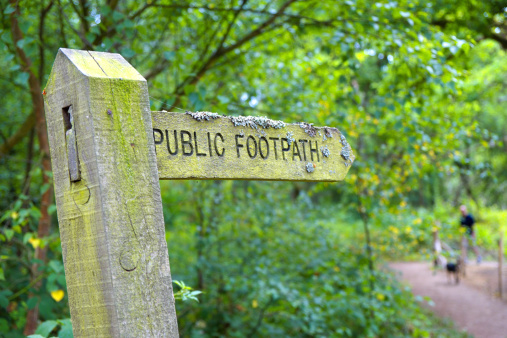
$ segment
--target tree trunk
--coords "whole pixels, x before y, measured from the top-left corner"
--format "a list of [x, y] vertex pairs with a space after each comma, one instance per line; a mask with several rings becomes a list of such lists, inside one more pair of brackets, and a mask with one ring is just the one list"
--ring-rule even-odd
[[[17, 18], [19, 15], [19, 9], [15, 0], [11, 0], [11, 5], [16, 6], [16, 11], [11, 14], [11, 32], [17, 55], [21, 63], [22, 69], [29, 74], [28, 80], [35, 119], [35, 125], [37, 137], [42, 158], [41, 164], [42, 168], [42, 184], [49, 187], [42, 193], [41, 200], [40, 211], [41, 215], [38, 223], [38, 238], [46, 237], [49, 233], [51, 220], [48, 211], [48, 209], [52, 202], [53, 194], [53, 187], [50, 179], [51, 165], [44, 107], [40, 80], [35, 74], [32, 69], [32, 63], [30, 59], [20, 47], [17, 42], [23, 39]], [[27, 320], [24, 332], [26, 336], [34, 333], [38, 323], [38, 305], [27, 312]], [[47, 249], [36, 248], [35, 257], [41, 261], [45, 261]], [[38, 264], [32, 264], [32, 281], [36, 279], [40, 273], [38, 270]], [[33, 286], [36, 288], [40, 287], [40, 281]], [[30, 293], [29, 297], [33, 297]]]

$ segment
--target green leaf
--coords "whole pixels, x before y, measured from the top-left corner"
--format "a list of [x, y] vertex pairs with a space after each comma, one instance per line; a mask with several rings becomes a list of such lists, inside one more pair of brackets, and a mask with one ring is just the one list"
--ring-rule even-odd
[[4, 231], [4, 232], [6, 236], [8, 241], [10, 241], [14, 235], [14, 231], [11, 229], [7, 229], [5, 230]]
[[166, 60], [171, 61], [175, 58], [176, 53], [173, 51], [165, 51], [163, 54], [163, 56]]
[[61, 274], [56, 278], [56, 280], [62, 287], [66, 288], [66, 280], [65, 275]]
[[195, 103], [194, 108], [197, 112], [198, 111], [202, 110], [204, 108], [205, 104], [202, 100], [199, 100]]
[[46, 337], [56, 328], [58, 324], [56, 321], [52, 320], [48, 320], [40, 324], [38, 328], [37, 328], [35, 332], [36, 334], [40, 334], [41, 336]]
[[53, 215], [56, 211], [57, 209], [55, 204], [53, 204], [49, 206], [48, 211], [49, 215]]
[[23, 242], [24, 244], [28, 243], [29, 240], [33, 237], [33, 233], [27, 232], [29, 233], [25, 233], [25, 235], [23, 237]]
[[112, 12], [111, 7], [110, 7], [106, 5], [100, 7], [100, 11], [102, 16], [107, 16]]
[[199, 93], [200, 97], [204, 99], [206, 95], [206, 88], [201, 86], [200, 88], [199, 86]]
[[50, 267], [57, 273], [61, 272], [63, 269], [63, 265], [60, 261], [52, 260], [49, 263], [49, 267]]
[[72, 326], [68, 326], [70, 327], [64, 327], [59, 331], [58, 336], [60, 338], [73, 338], [73, 335]]
[[0, 267], [0, 280], [5, 280], [4, 272], [3, 268]]
[[29, 78], [29, 74], [24, 72], [20, 72], [14, 80], [15, 83], [21, 85], [26, 85]]
[[32, 297], [34, 298], [30, 298], [27, 302], [27, 307], [29, 310], [34, 308], [37, 304], [38, 302], [38, 298], [36, 297]]
[[189, 100], [192, 104], [193, 105], [195, 106], [196, 104], [199, 100], [199, 94], [197, 92], [193, 92], [189, 94]]
[[121, 20], [124, 16], [121, 12], [115, 11], [114, 10], [112, 17], [114, 21], [117, 21]]
[[6, 309], [9, 303], [9, 302], [8, 298], [2, 295], [0, 295], [0, 307], [4, 307], [2, 308]]
[[217, 96], [217, 97], [220, 102], [220, 103], [225, 104], [229, 103], [230, 101], [230, 99], [228, 97], [220, 95]]
[[93, 42], [95, 39], [95, 34], [91, 33], [93, 32], [88, 32], [85, 36], [88, 41]]
[[185, 286], [184, 282], [183, 281], [173, 280], [173, 284], [174, 283], [179, 286], [179, 287], [183, 289]]
[[72, 323], [70, 319], [65, 319], [63, 320], [59, 320], [59, 322], [62, 327], [59, 332], [58, 335], [59, 338], [73, 338], [72, 325]]
[[0, 333], [5, 333], [9, 332], [9, 324], [7, 320], [3, 318], [0, 318]]
[[5, 9], [4, 12], [4, 14], [8, 14], [7, 15], [15, 12], [15, 8], [10, 4], [8, 4]]
[[136, 53], [131, 49], [127, 47], [125, 49], [124, 47], [121, 51], [122, 56], [126, 57], [124, 58], [129, 58], [133, 57]]
[[32, 206], [29, 210], [30, 216], [38, 220], [41, 216], [41, 214], [39, 208]]
[[3, 296], [8, 297], [12, 295], [14, 293], [11, 290], [7, 289], [0, 291], [0, 296]]
[[31, 258], [31, 263], [33, 264], [37, 264], [42, 266], [46, 264], [45, 263], [43, 260], [35, 258], [33, 258], [32, 260]]
[[46, 183], [42, 185], [40, 189], [40, 193], [41, 195], [43, 194], [49, 189], [50, 185], [49, 183]]

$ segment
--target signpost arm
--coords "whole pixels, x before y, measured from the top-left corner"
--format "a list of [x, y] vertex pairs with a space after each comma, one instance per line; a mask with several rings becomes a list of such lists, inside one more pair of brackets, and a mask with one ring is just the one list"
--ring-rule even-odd
[[44, 93], [57, 207], [70, 308], [75, 337], [123, 336], [130, 337], [178, 337], [178, 332], [166, 240], [147, 86], [146, 80], [118, 54], [60, 49]]

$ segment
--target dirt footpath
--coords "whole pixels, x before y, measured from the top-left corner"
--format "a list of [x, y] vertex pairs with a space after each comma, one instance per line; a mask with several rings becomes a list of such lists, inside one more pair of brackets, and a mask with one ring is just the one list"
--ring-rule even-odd
[[487, 290], [481, 290], [480, 285], [468, 285], [478, 279], [474, 277], [474, 266], [470, 265], [467, 272], [467, 277], [460, 284], [448, 283], [446, 274], [442, 271], [433, 272], [429, 263], [409, 262], [388, 264], [390, 268], [394, 270], [402, 280], [410, 285], [414, 294], [431, 298], [435, 304], [431, 309], [439, 316], [450, 318], [455, 323], [457, 327], [479, 338], [507, 338], [507, 302], [498, 299], [488, 294]]

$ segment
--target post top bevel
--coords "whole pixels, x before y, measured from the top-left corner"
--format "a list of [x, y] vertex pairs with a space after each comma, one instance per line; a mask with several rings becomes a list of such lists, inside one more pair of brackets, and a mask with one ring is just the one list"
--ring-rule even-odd
[[115, 53], [100, 52], [60, 48], [58, 54], [62, 54], [66, 58], [86, 77], [99, 78], [105, 78], [140, 81], [146, 81], [142, 75], [119, 54]]

